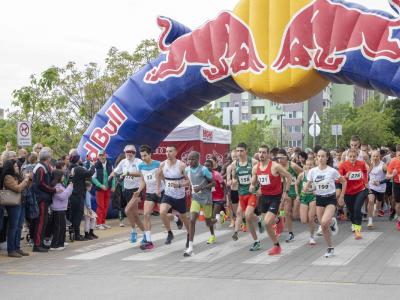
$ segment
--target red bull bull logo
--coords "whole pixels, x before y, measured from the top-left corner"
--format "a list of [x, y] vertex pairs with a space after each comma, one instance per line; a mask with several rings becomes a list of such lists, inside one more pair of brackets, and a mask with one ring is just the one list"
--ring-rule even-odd
[[[320, 71], [334, 73], [340, 72], [346, 61], [346, 52], [359, 50], [365, 58], [372, 61], [381, 60], [400, 62], [400, 41], [392, 38], [393, 31], [400, 28], [400, 20], [390, 18], [371, 12], [366, 12], [356, 7], [350, 7], [342, 3], [329, 0], [315, 0], [299, 11], [291, 20], [287, 26], [284, 34], [278, 56], [273, 64], [272, 69], [279, 73], [284, 71], [288, 68], [297, 68], [308, 70], [313, 68]], [[398, 5], [400, 1], [393, 0], [393, 5]]]
[[184, 75], [188, 66], [202, 66], [201, 71], [202, 76], [212, 83], [223, 79], [229, 76], [238, 74], [250, 71], [256, 73], [260, 73], [267, 67], [261, 60], [258, 54], [253, 36], [251, 31], [247, 24], [230, 12], [223, 12], [215, 19], [207, 22], [200, 28], [178, 38], [170, 45], [165, 45], [165, 39], [171, 27], [171, 23], [167, 18], [158, 17], [158, 24], [163, 28], [163, 32], [160, 37], [159, 44], [160, 48], [166, 56], [165, 60], [145, 74], [144, 82], [151, 84], [155, 84], [171, 77], [180, 77]]

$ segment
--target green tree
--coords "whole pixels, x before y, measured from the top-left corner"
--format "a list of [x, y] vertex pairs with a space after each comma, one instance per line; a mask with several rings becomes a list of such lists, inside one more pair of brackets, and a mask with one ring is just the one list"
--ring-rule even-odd
[[387, 102], [387, 107], [393, 110], [393, 120], [392, 118], [391, 128], [394, 133], [398, 139], [400, 136], [400, 99], [398, 98], [396, 99], [394, 99]]
[[208, 104], [193, 114], [197, 117], [203, 121], [211, 125], [218, 127], [223, 127], [222, 122], [222, 110], [217, 108], [212, 108], [212, 104]]
[[[97, 63], [89, 63], [81, 71], [73, 61], [62, 67], [53, 67], [49, 68], [39, 75], [32, 75], [30, 84], [14, 91], [12, 104], [16, 109], [9, 114], [10, 120], [15, 123], [16, 121], [25, 120], [31, 121], [33, 126], [33, 142], [41, 142], [46, 145], [52, 147], [56, 154], [60, 155], [66, 153], [68, 149], [77, 145], [83, 133], [95, 115], [117, 88], [136, 72], [152, 59], [159, 55], [156, 40], [143, 40], [132, 53], [125, 51], [120, 51], [114, 47], [109, 50], [105, 59], [105, 67], [101, 68]], [[11, 133], [6, 132], [5, 140], [11, 140], [15, 132]]]
[[243, 142], [247, 144], [248, 148], [248, 153], [253, 154], [257, 152], [260, 145], [265, 144], [273, 145], [273, 137], [269, 129], [272, 120], [263, 119], [265, 120], [252, 120], [248, 122], [243, 122], [238, 125], [233, 126], [232, 133], [232, 147], [235, 147], [238, 143]]

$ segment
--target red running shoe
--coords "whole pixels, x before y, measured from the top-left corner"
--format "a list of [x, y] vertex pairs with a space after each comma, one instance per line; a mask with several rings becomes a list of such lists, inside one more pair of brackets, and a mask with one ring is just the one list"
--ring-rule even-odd
[[396, 227], [399, 232], [400, 230], [400, 221], [397, 221], [396, 223]]
[[270, 250], [269, 248], [268, 254], [272, 256], [273, 255], [279, 255], [281, 252], [281, 247], [279, 246], [274, 245]]
[[384, 210], [379, 210], [377, 215], [379, 216], [377, 217], [384, 217]]

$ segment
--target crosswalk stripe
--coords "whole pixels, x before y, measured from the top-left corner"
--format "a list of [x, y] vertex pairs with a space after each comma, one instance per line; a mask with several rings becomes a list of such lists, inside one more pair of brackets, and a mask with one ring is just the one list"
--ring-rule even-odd
[[232, 240], [221, 244], [218, 244], [214, 247], [195, 255], [194, 256], [182, 259], [181, 262], [212, 262], [216, 260], [224, 257], [230, 254], [239, 250], [247, 245], [248, 247], [251, 242], [251, 239], [249, 233], [245, 236], [240, 238], [239, 240], [235, 241]]
[[[127, 241], [103, 248], [101, 249], [90, 251], [89, 252], [68, 257], [65, 259], [74, 260], [94, 260], [105, 256], [124, 251], [130, 249], [134, 248], [140, 244], [141, 237], [138, 236], [138, 242], [134, 243]], [[156, 241], [158, 240], [165, 239], [167, 235], [163, 232], [153, 234], [152, 241]], [[174, 233], [175, 237], [187, 232], [186, 231], [178, 231]]]
[[395, 267], [399, 268], [400, 266], [400, 249], [396, 251], [395, 252], [387, 262], [386, 265], [388, 267]]
[[267, 253], [264, 251], [258, 255], [248, 259], [243, 262], [243, 263], [250, 264], [271, 264], [278, 261], [283, 257], [287, 256], [297, 249], [305, 245], [308, 241], [310, 236], [310, 232], [302, 232], [295, 237], [295, 241], [291, 242], [292, 243], [281, 244], [282, 249], [282, 253], [279, 255], [271, 256]]
[[[183, 250], [185, 244], [180, 241], [175, 241], [170, 245], [166, 245], [158, 247], [151, 251], [134, 254], [130, 256], [123, 259], [125, 261], [147, 261], [156, 259], [170, 254], [176, 251]], [[210, 234], [208, 231], [199, 235], [196, 235], [194, 239], [194, 245], [205, 242], [209, 238]], [[218, 232], [218, 236], [222, 236], [231, 232], [230, 230], [223, 230]]]
[[334, 249], [335, 253], [334, 257], [329, 259], [322, 257], [319, 258], [312, 263], [312, 265], [335, 266], [343, 266], [348, 264], [357, 256], [362, 252], [383, 233], [381, 232], [363, 232], [361, 240], [355, 240], [353, 235], [350, 236], [341, 243]]

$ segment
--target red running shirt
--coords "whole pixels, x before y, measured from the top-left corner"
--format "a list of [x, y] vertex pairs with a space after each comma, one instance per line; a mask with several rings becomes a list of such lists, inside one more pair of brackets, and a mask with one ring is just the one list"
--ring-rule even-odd
[[348, 160], [344, 162], [339, 166], [339, 173], [346, 178], [347, 184], [346, 190], [345, 194], [350, 195], [354, 195], [364, 190], [368, 182], [368, 174], [367, 167], [364, 161], [356, 160], [354, 165]]
[[261, 163], [257, 163], [257, 170], [256, 172], [259, 184], [260, 184], [262, 195], [269, 195], [273, 196], [282, 194], [282, 186], [281, 177], [280, 175], [276, 176], [273, 176], [271, 170], [272, 165], [272, 161], [270, 160], [265, 170], [261, 170], [260, 167], [261, 167]]
[[213, 170], [212, 173], [213, 180], [215, 181], [215, 186], [212, 190], [212, 197], [213, 201], [219, 201], [224, 200], [224, 192], [222, 186], [223, 180], [224, 182], [222, 175], [217, 171]]
[[396, 183], [400, 183], [400, 159], [396, 157], [397, 158], [393, 158], [389, 163], [387, 167], [387, 170], [389, 174], [392, 174], [394, 170], [397, 170], [397, 175], [393, 177], [393, 181]]

